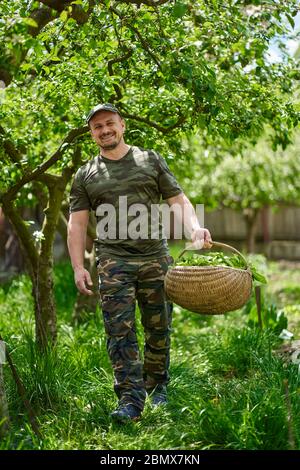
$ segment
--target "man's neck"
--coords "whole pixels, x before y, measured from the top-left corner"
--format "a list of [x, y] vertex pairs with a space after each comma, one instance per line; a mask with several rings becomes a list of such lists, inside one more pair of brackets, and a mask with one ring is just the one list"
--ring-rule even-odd
[[124, 157], [128, 152], [130, 148], [130, 146], [124, 142], [122, 142], [115, 148], [110, 150], [101, 148], [100, 149], [101, 156], [113, 160], [118, 160]]

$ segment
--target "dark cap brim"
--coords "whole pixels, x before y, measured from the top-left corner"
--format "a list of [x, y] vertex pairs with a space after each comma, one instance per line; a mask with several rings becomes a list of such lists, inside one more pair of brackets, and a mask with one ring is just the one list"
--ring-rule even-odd
[[101, 111], [107, 111], [115, 113], [120, 115], [120, 113], [118, 109], [114, 106], [110, 104], [100, 104], [96, 106], [87, 114], [86, 120], [87, 124], [95, 114]]

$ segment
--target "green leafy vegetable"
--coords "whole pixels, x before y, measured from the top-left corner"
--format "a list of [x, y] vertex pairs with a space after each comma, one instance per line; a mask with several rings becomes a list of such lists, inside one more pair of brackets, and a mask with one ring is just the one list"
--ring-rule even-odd
[[[183, 266], [226, 266], [239, 269], [246, 269], [245, 263], [243, 261], [239, 256], [235, 254], [230, 256], [225, 254], [221, 252], [215, 252], [207, 254], [199, 255], [194, 254], [190, 256], [182, 258], [176, 262], [176, 265]], [[249, 262], [248, 265], [249, 270], [251, 271], [253, 280], [259, 283], [264, 284], [268, 283], [265, 277], [262, 273], [260, 273], [254, 264]]]

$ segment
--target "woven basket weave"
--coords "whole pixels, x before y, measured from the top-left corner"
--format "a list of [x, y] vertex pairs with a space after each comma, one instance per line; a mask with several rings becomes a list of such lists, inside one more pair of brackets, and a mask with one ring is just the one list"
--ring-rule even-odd
[[[192, 312], [203, 314], [221, 314], [238, 309], [244, 305], [248, 300], [251, 294], [252, 286], [252, 276], [245, 259], [239, 251], [229, 245], [217, 242], [212, 242], [212, 246], [228, 249], [239, 255], [245, 265], [245, 269], [241, 269], [224, 266], [176, 266], [170, 267], [165, 277], [165, 289], [167, 296], [171, 301]], [[178, 259], [184, 254], [187, 250], [183, 250]]]

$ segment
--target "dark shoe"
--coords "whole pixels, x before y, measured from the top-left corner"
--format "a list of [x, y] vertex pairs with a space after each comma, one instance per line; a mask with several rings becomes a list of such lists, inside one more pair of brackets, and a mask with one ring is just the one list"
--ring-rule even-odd
[[151, 398], [151, 402], [154, 407], [167, 404], [167, 390], [165, 385], [158, 384], [152, 393]]
[[113, 412], [111, 414], [112, 419], [121, 423], [125, 423], [131, 421], [137, 421], [141, 416], [141, 410], [135, 406], [131, 404], [127, 404], [129, 405], [121, 405]]

